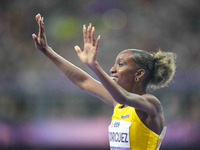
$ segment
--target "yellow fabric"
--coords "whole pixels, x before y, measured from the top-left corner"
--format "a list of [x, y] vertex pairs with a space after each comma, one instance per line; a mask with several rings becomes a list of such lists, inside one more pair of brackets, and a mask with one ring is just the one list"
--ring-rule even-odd
[[156, 150], [158, 143], [159, 135], [158, 135], [145, 126], [138, 116], [137, 115], [134, 107], [130, 107], [130, 106], [123, 108], [120, 107], [123, 105], [119, 104], [115, 106], [114, 112], [112, 118], [112, 120], [122, 120], [132, 122], [132, 123], [129, 129], [130, 148], [132, 150]]

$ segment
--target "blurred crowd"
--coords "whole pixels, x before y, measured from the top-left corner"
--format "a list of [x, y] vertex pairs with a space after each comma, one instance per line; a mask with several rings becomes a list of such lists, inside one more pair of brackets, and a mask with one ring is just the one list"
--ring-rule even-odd
[[[200, 135], [200, 77], [199, 79], [200, 71], [199, 67], [200, 61], [200, 1], [196, 0], [130, 0], [126, 1], [114, 0], [87, 0], [83, 1], [79, 0], [71, 0], [67, 1], [63, 0], [14, 0], [4, 0], [0, 2], [0, 90], [0, 123], [11, 124], [21, 124], [35, 120], [44, 120], [48, 118], [64, 118], [101, 117], [110, 118], [113, 110], [113, 108], [88, 95], [76, 87], [41, 53], [35, 49], [31, 35], [38, 32], [38, 26], [35, 20], [35, 14], [40, 13], [44, 18], [45, 28], [49, 45], [58, 53], [96, 78], [90, 70], [80, 62], [74, 50], [75, 45], [83, 46], [82, 33], [82, 25], [92, 23], [96, 29], [96, 33], [101, 35], [98, 58], [100, 64], [109, 75], [109, 69], [113, 65], [116, 55], [122, 50], [130, 48], [142, 49], [151, 52], [159, 50], [175, 52], [177, 55], [177, 70], [173, 82], [166, 88], [155, 91], [149, 91], [157, 96], [161, 101], [165, 114], [166, 120], [166, 124], [173, 129], [167, 139], [168, 144], [171, 142], [174, 147], [181, 138], [181, 143], [186, 143], [185, 146], [199, 145]], [[193, 133], [192, 141], [188, 142], [183, 136], [189, 136]], [[177, 131], [176, 135], [172, 134]]]

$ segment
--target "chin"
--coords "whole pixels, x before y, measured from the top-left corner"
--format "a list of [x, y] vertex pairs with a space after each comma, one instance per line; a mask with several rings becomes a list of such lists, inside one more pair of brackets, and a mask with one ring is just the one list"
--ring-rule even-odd
[[111, 77], [112, 80], [116, 82], [116, 78], [115, 77]]
[[117, 82], [115, 81], [117, 80], [113, 79], [114, 82]]

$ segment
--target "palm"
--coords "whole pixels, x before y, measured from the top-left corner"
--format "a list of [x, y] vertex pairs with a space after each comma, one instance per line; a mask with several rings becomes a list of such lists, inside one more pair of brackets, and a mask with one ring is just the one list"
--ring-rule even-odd
[[84, 43], [84, 49], [82, 52], [81, 49], [77, 46], [76, 45], [75, 49], [77, 52], [78, 56], [82, 62], [86, 64], [91, 65], [96, 61], [96, 57], [98, 50], [98, 46], [100, 38], [100, 36], [98, 36], [97, 40], [95, 40], [94, 35], [95, 30], [93, 26], [93, 28], [91, 28], [91, 23], [88, 27], [87, 31], [84, 25], [83, 31]]
[[90, 44], [91, 43], [86, 43], [84, 46], [84, 50], [79, 57], [80, 58], [82, 62], [86, 63], [90, 63], [94, 61], [96, 58], [95, 47]]

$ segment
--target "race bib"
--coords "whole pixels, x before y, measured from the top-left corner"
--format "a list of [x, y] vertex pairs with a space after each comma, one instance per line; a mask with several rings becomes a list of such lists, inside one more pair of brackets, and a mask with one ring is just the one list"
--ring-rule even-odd
[[130, 150], [129, 132], [129, 128], [131, 124], [131, 122], [120, 120], [112, 120], [111, 124], [109, 126], [109, 138], [110, 146], [110, 150]]

